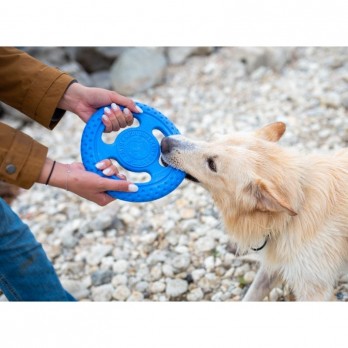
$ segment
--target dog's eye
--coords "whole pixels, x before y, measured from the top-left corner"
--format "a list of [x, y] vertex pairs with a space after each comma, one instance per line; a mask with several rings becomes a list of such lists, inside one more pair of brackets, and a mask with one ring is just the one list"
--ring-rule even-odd
[[217, 172], [216, 164], [213, 158], [208, 158], [207, 161], [209, 167], [212, 171]]

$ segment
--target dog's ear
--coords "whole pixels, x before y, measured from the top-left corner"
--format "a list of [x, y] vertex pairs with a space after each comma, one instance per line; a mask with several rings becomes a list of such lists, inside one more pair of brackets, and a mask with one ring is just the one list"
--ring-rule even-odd
[[277, 142], [282, 136], [284, 133], [286, 129], [286, 125], [282, 122], [276, 122], [265, 126], [261, 128], [254, 132], [254, 135], [259, 138], [273, 142]]
[[256, 209], [261, 211], [278, 212], [285, 212], [292, 216], [298, 215], [291, 206], [286, 196], [277, 189], [274, 185], [269, 182], [262, 179], [256, 179], [253, 185], [252, 191], [257, 201], [256, 205]]

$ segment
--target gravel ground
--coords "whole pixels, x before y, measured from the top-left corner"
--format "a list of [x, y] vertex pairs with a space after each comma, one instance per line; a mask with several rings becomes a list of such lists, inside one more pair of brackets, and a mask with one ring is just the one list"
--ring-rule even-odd
[[[254, 254], [240, 256], [235, 254], [235, 246], [231, 243], [220, 222], [219, 215], [208, 194], [201, 187], [190, 182], [184, 182], [173, 193], [157, 201], [142, 204], [116, 201], [103, 208], [62, 190], [36, 185], [29, 191], [23, 192], [12, 206], [30, 227], [44, 247], [66, 289], [80, 300], [93, 301], [239, 301], [254, 278], [258, 265]], [[298, 48], [290, 50], [291, 58], [283, 69], [279, 70], [263, 66], [251, 71], [242, 61], [236, 59], [232, 48], [221, 48], [209, 56], [192, 57], [183, 65], [169, 67], [165, 84], [136, 95], [135, 99], [158, 109], [175, 123], [182, 133], [189, 137], [207, 139], [214, 133], [227, 133], [232, 130], [249, 130], [274, 121], [285, 121], [288, 130], [282, 141], [283, 145], [296, 147], [304, 151], [326, 151], [346, 146], [348, 138], [348, 48]], [[80, 160], [79, 147], [83, 124], [76, 116], [69, 114], [52, 133], [37, 125], [29, 125], [23, 130], [50, 147], [50, 157], [64, 162]], [[273, 290], [267, 300], [277, 301], [294, 299], [288, 286]], [[337, 300], [348, 301], [348, 274], [340, 279], [335, 292]]]

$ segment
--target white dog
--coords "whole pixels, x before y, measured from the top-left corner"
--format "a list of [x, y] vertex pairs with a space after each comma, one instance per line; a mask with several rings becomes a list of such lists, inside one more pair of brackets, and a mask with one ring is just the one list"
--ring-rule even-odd
[[298, 300], [328, 300], [332, 297], [335, 284], [340, 274], [348, 266], [348, 152], [347, 148], [329, 155], [304, 155], [280, 146], [276, 143], [285, 132], [285, 124], [277, 122], [247, 134], [236, 133], [213, 142], [192, 141], [180, 136], [165, 137], [161, 142], [162, 158], [164, 162], [187, 173], [188, 178], [199, 183], [209, 191], [222, 214], [226, 230], [242, 250], [257, 249], [260, 256], [261, 267], [253, 283], [245, 296], [244, 300], [263, 300], [278, 280], [285, 280], [291, 287]]

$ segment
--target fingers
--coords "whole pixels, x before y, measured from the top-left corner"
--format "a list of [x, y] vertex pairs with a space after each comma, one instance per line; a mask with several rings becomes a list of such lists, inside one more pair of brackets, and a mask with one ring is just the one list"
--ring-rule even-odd
[[138, 186], [133, 183], [129, 182], [125, 180], [115, 180], [104, 178], [103, 179], [102, 186], [103, 186], [102, 190], [105, 191], [111, 191], [130, 192], [137, 192], [139, 188], [138, 187]]
[[104, 114], [102, 117], [103, 122], [105, 126], [105, 132], [117, 131], [128, 126], [132, 125], [134, 120], [133, 116], [131, 112], [128, 108], [124, 108], [122, 112], [119, 106], [114, 103], [111, 104], [111, 110], [109, 107], [105, 107], [104, 110]]
[[114, 102], [127, 108], [132, 112], [137, 113], [141, 113], [144, 111], [138, 106], [137, 106], [133, 100], [129, 98], [125, 97], [121, 95], [116, 92], [113, 92], [112, 97], [112, 98], [114, 101]]
[[99, 162], [95, 165], [97, 169], [102, 170], [104, 175], [109, 176], [115, 175], [120, 178], [120, 179], [125, 180], [127, 179], [125, 175], [123, 173], [119, 173], [119, 172], [118, 168], [114, 165], [111, 159], [106, 159]]

